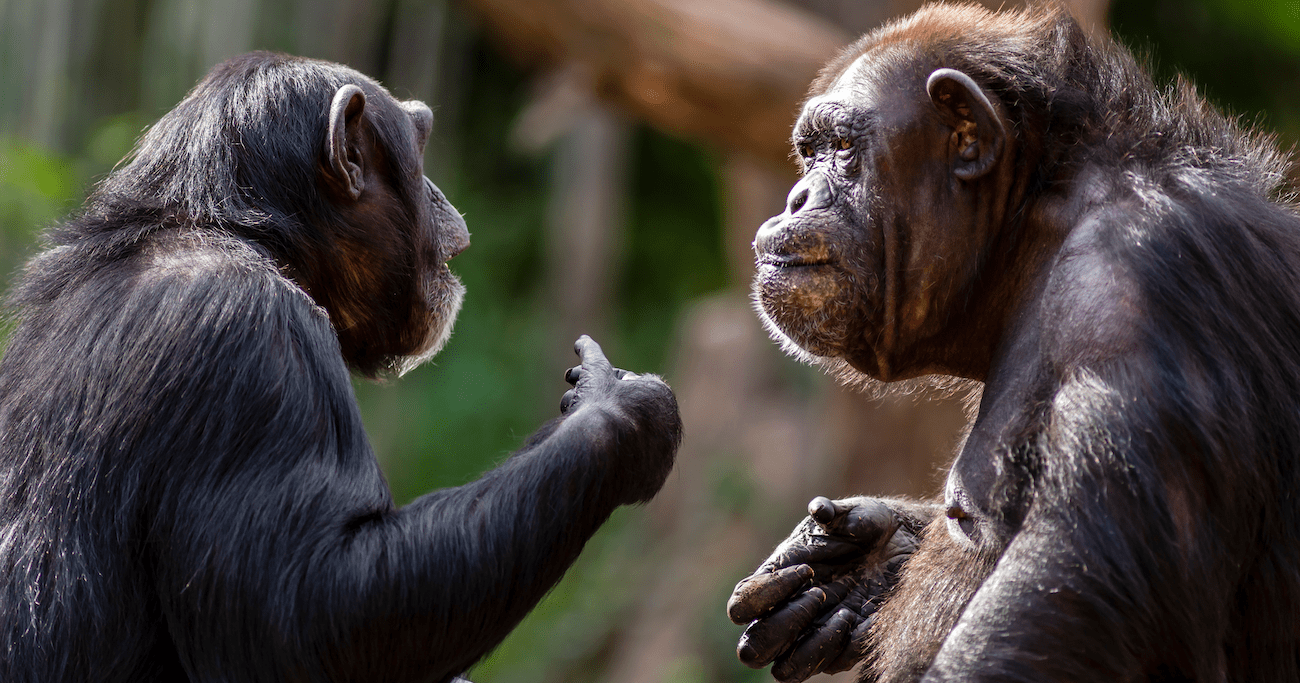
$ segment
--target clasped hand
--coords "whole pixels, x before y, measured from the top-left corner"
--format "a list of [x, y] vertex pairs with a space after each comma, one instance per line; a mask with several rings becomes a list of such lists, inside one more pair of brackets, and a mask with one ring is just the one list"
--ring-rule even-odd
[[735, 624], [748, 624], [738, 643], [738, 656], [745, 665], [758, 669], [773, 662], [772, 677], [785, 683], [802, 681], [817, 673], [832, 673], [849, 669], [865, 658], [866, 636], [882, 598], [896, 582], [899, 571], [915, 547], [915, 535], [903, 526], [892, 508], [880, 499], [860, 497], [834, 501], [819, 496], [809, 503], [809, 514], [753, 574], [738, 583], [727, 605], [728, 615]]

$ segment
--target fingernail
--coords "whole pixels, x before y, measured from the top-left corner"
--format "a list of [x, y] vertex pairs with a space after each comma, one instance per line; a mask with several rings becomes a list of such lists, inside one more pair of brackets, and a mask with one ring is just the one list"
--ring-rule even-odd
[[829, 524], [834, 520], [839, 511], [834, 502], [827, 498], [822, 496], [818, 496], [811, 501], [808, 506], [808, 514], [816, 521], [820, 524]]

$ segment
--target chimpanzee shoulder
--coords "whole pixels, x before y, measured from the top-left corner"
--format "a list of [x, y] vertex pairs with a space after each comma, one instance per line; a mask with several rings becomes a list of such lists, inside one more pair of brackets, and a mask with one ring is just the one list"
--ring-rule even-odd
[[[86, 441], [78, 447], [95, 453], [107, 448], [156, 454], [172, 470], [184, 463], [219, 456], [223, 450], [260, 450], [267, 445], [250, 442], [259, 428], [288, 441], [307, 435], [294, 426], [295, 420], [338, 430], [359, 419], [351, 400], [347, 368], [340, 357], [327, 315], [259, 250], [244, 241], [212, 231], [158, 230], [128, 245], [63, 244], [34, 259], [15, 301], [22, 325], [15, 333], [0, 368], [4, 412], [51, 416], [62, 397], [81, 395], [77, 425], [65, 425], [55, 432]], [[27, 437], [8, 429], [0, 437], [12, 441]], [[75, 390], [88, 382], [103, 389], [94, 393]], [[174, 458], [176, 448], [204, 457]], [[331, 414], [323, 423], [313, 413]]]
[[[1292, 160], [1266, 135], [1215, 109], [1184, 80], [1158, 87], [1132, 53], [1103, 36], [1090, 36], [1058, 6], [993, 13], [973, 4], [934, 4], [868, 35], [831, 63], [813, 85], [797, 129], [821, 116], [825, 103], [862, 102], [891, 113], [895, 125], [874, 127], [865, 143], [850, 133], [796, 146], [805, 168], [782, 213], [759, 228], [755, 297], [774, 338], [853, 384], [937, 372], [983, 382], [979, 410], [946, 480], [931, 534], [897, 530], [888, 544], [918, 548], [892, 587], [878, 578], [893, 571], [870, 544], [841, 553], [866, 557], [858, 574], [824, 570], [807, 586], [796, 565], [827, 563], [835, 555], [795, 535], [732, 596], [740, 615], [761, 614], [742, 637], [741, 658], [789, 681], [867, 661], [860, 680], [1294, 680], [1300, 660], [1300, 578], [1287, 568], [1300, 563], [1300, 512], [1293, 495], [1300, 481], [1300, 218], [1287, 180]], [[842, 527], [879, 501], [850, 499], [816, 506], [823, 534], [855, 540]], [[799, 609], [815, 597], [822, 611]]]
[[465, 290], [446, 263], [470, 245], [467, 226], [421, 166], [433, 112], [420, 101], [399, 102], [376, 82], [339, 64], [254, 52], [219, 64], [182, 102], [146, 132], [131, 157], [96, 188], [82, 213], [46, 234], [46, 248], [30, 261], [9, 301], [13, 330], [0, 367], [0, 653], [0, 679], [17, 683], [312, 680], [448, 681], [492, 649], [556, 582], [616, 506], [645, 500], [663, 485], [681, 433], [675, 401], [663, 381], [614, 369], [595, 342], [584, 337], [557, 417], [498, 468], [461, 487], [432, 491], [397, 509], [364, 432], [349, 375], [401, 374], [436, 354], [449, 336]]

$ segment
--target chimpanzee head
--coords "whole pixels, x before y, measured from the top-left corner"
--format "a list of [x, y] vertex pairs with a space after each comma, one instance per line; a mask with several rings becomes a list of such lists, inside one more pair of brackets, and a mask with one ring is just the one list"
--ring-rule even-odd
[[432, 111], [421, 101], [398, 102], [374, 80], [341, 65], [257, 51], [217, 65], [176, 108], [167, 114], [144, 135], [130, 164], [106, 180], [97, 193], [91, 210], [111, 211], [127, 204], [164, 212], [182, 224], [225, 231], [258, 244], [331, 318], [345, 359], [354, 370], [367, 375], [405, 372], [437, 352], [448, 337], [463, 297], [463, 287], [445, 263], [470, 245], [465, 223], [436, 186], [423, 175], [423, 150], [432, 126]]
[[[864, 38], [821, 74], [794, 127], [793, 141], [803, 175], [788, 195], [786, 211], [764, 223], [756, 235], [757, 273], [753, 291], [761, 319], [789, 352], [829, 368], [848, 382], [891, 381], [936, 374], [982, 380], [995, 334], [982, 337], [977, 331], [1000, 329], [1001, 322], [984, 314], [1008, 309], [1006, 302], [989, 303], [1013, 289], [1015, 274], [990, 265], [989, 254], [1007, 239], [1028, 170], [1018, 115], [964, 65], [991, 61], [1013, 51], [1020, 34], [1038, 29], [1027, 19], [1002, 19], [975, 6], [892, 25]], [[966, 25], [988, 26], [980, 36], [939, 24], [959, 12], [975, 14]]]

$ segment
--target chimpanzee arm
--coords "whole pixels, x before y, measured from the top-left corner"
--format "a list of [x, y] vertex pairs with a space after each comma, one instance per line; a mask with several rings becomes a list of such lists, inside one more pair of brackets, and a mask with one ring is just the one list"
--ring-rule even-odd
[[[679, 429], [667, 387], [656, 379], [615, 377], [591, 340], [584, 340], [584, 376], [579, 382], [577, 404], [530, 439], [525, 448], [477, 482], [422, 497], [373, 529], [376, 538], [407, 549], [401, 583], [426, 586], [425, 608], [439, 616], [426, 625], [447, 658], [445, 673], [461, 672], [501, 640], [564, 573], [589, 538], [617, 505], [648, 500], [665, 480]], [[602, 379], [608, 387], [582, 386], [587, 379]], [[376, 578], [373, 585], [382, 592], [392, 590]], [[394, 609], [404, 612], [412, 605], [393, 604]], [[428, 543], [432, 550], [412, 542]]]
[[945, 640], [924, 681], [1114, 681], [1146, 679], [1150, 666], [1174, 653], [1194, 671], [1206, 652], [1194, 653], [1183, 619], [1158, 620], [1155, 615], [1181, 614], [1204, 630], [1230, 594], [1230, 572], [1201, 564], [1190, 528], [1178, 529], [1173, 515], [1176, 504], [1203, 505], [1178, 476], [1160, 480], [1182, 467], [1169, 459], [1200, 457], [1192, 452], [1173, 453], [1152, 427], [1172, 415], [1152, 397], [1164, 390], [1134, 361], [1108, 370], [1105, 375], [1083, 370], [1062, 385], [1053, 400], [1045, 432], [1034, 445], [1042, 471], [1034, 488], [1033, 502], [1022, 525]]
[[[198, 327], [181, 346], [188, 357], [204, 358], [203, 363], [182, 363], [162, 381], [176, 401], [158, 404], [157, 434], [173, 435], [155, 478], [160, 500], [149, 543], [163, 611], [183, 663], [195, 680], [258, 680], [272, 670], [284, 680], [448, 680], [493, 648], [563, 574], [587, 540], [617, 505], [647, 500], [666, 479], [681, 430], [675, 402], [662, 381], [615, 371], [590, 339], [580, 341], [584, 367], [564, 416], [541, 429], [518, 453], [479, 480], [458, 488], [433, 492], [400, 509], [395, 508], [364, 434], [344, 364], [328, 323], [301, 293], [275, 278], [231, 279], [228, 272], [218, 286], [199, 277], [171, 296], [202, 319], [233, 307], [240, 313], [214, 327]], [[189, 421], [188, 431], [165, 425], [172, 421]]]

